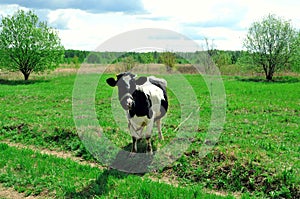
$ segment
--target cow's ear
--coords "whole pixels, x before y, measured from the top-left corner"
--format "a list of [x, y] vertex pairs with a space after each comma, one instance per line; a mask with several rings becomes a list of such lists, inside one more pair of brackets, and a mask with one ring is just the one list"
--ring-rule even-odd
[[139, 77], [136, 81], [136, 85], [142, 85], [147, 81], [147, 77], [141, 76], [143, 77]]
[[111, 86], [111, 87], [115, 87], [117, 82], [114, 78], [110, 78], [106, 79], [107, 84]]
[[129, 73], [132, 78], [136, 78], [138, 76], [135, 74]]

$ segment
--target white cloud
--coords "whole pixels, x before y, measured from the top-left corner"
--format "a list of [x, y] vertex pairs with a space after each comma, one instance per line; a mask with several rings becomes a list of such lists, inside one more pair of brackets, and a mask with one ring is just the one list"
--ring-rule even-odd
[[[123, 25], [126, 18], [130, 18], [130, 16], [126, 16], [120, 17], [121, 13], [92, 14], [77, 10], [58, 10], [49, 13], [49, 21], [52, 21], [53, 24], [57, 23], [62, 23], [65, 28], [60, 30], [60, 35], [63, 43], [67, 49], [79, 49], [94, 50], [100, 43], [114, 35], [118, 33], [121, 29]], [[117, 23], [120, 26], [116, 26]]]
[[245, 6], [247, 6], [248, 10], [245, 17], [240, 23], [242, 26], [248, 28], [251, 23], [255, 21], [258, 21], [262, 19], [262, 17], [266, 16], [269, 14], [274, 14], [280, 17], [282, 17], [286, 19], [292, 20], [292, 22], [295, 26], [296, 28], [300, 28], [300, 17], [299, 13], [300, 1], [296, 0], [284, 0], [286, 1], [278, 0], [271, 0], [257, 1], [245, 0], [247, 1], [242, 1]]
[[48, 15], [48, 19], [49, 23], [52, 27], [59, 28], [60, 36], [62, 39], [62, 41], [66, 48], [73, 48], [77, 45], [77, 49], [82, 49], [93, 50], [99, 45], [103, 42], [112, 37], [118, 34], [128, 31], [136, 29], [145, 28], [161, 28], [172, 27], [173, 30], [176, 25], [176, 22], [169, 21], [165, 20], [157, 20], [147, 19], [143, 18], [150, 15], [128, 15], [123, 13], [117, 12], [104, 13], [98, 14], [85, 12], [85, 11], [70, 9], [62, 9], [60, 10], [50, 11]]
[[149, 8], [150, 12], [154, 15], [158, 15], [162, 17], [168, 17], [177, 21], [180, 25], [179, 31], [191, 38], [200, 41], [205, 37], [213, 39], [218, 49], [226, 49], [233, 50], [242, 49], [242, 44], [248, 29], [252, 22], [259, 20], [270, 13], [273, 13], [286, 19], [291, 19], [292, 24], [299, 29], [300, 27], [300, 17], [298, 9], [300, 6], [300, 1], [292, 0], [281, 1], [279, 0], [270, 0], [260, 1], [246, 0], [242, 1], [236, 0], [226, 0], [220, 1], [216, 0], [204, 1], [189, 0], [179, 1], [162, 1], [163, 3], [159, 0], [144, 0], [145, 9]]
[[300, 17], [298, 9], [300, 6], [300, 1], [294, 0], [288, 0], [284, 1], [278, 0], [253, 1], [249, 0], [225, 0], [221, 1], [217, 0], [204, 1], [192, 0], [140, 0], [136, 5], [131, 0], [116, 4], [116, 2], [121, 2], [121, 0], [110, 1], [104, 0], [99, 1], [99, 7], [94, 6], [94, 10], [91, 9], [96, 0], [88, 1], [88, 5], [84, 6], [83, 1], [59, 1], [60, 3], [54, 4], [55, 1], [48, 2], [41, 5], [38, 0], [30, 1], [15, 0], [9, 1], [5, 1], [5, 4], [13, 2], [24, 2], [18, 5], [1, 5], [4, 1], [0, 0], [0, 13], [4, 16], [11, 14], [22, 6], [29, 8], [34, 7], [28, 3], [35, 3], [36, 12], [40, 18], [47, 20], [51, 26], [58, 29], [62, 41], [66, 48], [93, 50], [100, 44], [111, 37], [126, 31], [141, 28], [160, 28], [167, 29], [179, 32], [200, 43], [204, 37], [215, 40], [214, 41], [218, 49], [238, 50], [242, 48], [242, 41], [248, 29], [252, 22], [259, 20], [270, 13], [273, 13], [286, 19], [290, 19], [295, 28], [300, 29]]
[[24, 8], [16, 4], [6, 5], [0, 4], [0, 16], [5, 16], [10, 15], [10, 16], [14, 14], [17, 10], [22, 9], [27, 9], [25, 8]]
[[0, 0], [0, 4], [5, 4], [3, 5], [12, 4], [16, 4], [25, 7], [33, 9], [47, 9], [51, 10], [62, 9], [79, 9], [84, 10], [90, 12], [98, 13], [107, 12], [120, 12], [120, 11], [128, 13], [138, 13], [143, 11], [142, 3], [138, 0], [96, 0], [55, 0], [47, 1], [47, 2], [39, 0], [9, 0], [11, 1], [4, 0]]

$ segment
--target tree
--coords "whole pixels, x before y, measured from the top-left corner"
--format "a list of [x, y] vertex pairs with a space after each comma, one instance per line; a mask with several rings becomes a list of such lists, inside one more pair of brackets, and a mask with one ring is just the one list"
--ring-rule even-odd
[[93, 64], [100, 63], [100, 61], [98, 55], [100, 53], [94, 52], [92, 52], [87, 56], [86, 61], [88, 63], [92, 63]]
[[166, 52], [162, 52], [160, 56], [161, 62], [167, 67], [167, 71], [170, 72], [175, 65], [176, 61], [176, 57], [175, 53], [173, 53], [168, 51]]
[[259, 22], [254, 22], [249, 29], [247, 36], [243, 43], [244, 47], [246, 47], [248, 52], [250, 53], [254, 63], [258, 66], [262, 67], [265, 74], [267, 80], [271, 81], [276, 70], [289, 64], [293, 55], [297, 45], [294, 44], [296, 40], [297, 34], [296, 30], [291, 26], [290, 22], [270, 14], [261, 21]]
[[297, 36], [298, 34], [296, 41], [294, 43], [294, 47], [295, 45], [294, 49], [295, 49], [292, 56], [290, 63], [287, 69], [290, 71], [296, 72], [300, 72], [300, 31], [298, 31]]
[[133, 56], [134, 55], [131, 55], [124, 57], [122, 61], [123, 70], [126, 71], [128, 71], [134, 68], [137, 64]]
[[209, 40], [207, 37], [204, 37], [205, 43], [205, 45], [204, 50], [205, 48], [207, 52], [210, 57], [214, 57], [212, 56], [216, 55], [217, 52], [215, 48], [217, 46], [214, 44], [214, 40], [212, 39], [210, 43]]
[[215, 63], [216, 66], [220, 68], [223, 66], [232, 64], [232, 61], [231, 56], [229, 52], [225, 51], [218, 50], [217, 52], [216, 50], [216, 53], [212, 58]]
[[26, 12], [22, 10], [18, 10], [13, 16], [3, 17], [0, 26], [0, 51], [1, 53], [0, 58], [1, 66], [14, 71], [21, 71], [27, 81], [31, 72], [42, 72], [48, 69], [54, 69], [62, 61], [64, 54], [64, 48], [61, 44], [56, 31], [49, 27], [48, 27], [46, 22], [40, 22], [37, 15], [32, 11]]

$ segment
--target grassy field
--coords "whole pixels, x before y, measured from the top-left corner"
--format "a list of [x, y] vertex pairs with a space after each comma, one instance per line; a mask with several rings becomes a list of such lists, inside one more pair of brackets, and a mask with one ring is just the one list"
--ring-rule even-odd
[[[57, 151], [67, 151], [88, 161], [95, 161], [93, 157], [89, 154], [78, 137], [72, 114], [72, 94], [75, 78], [75, 74], [59, 73], [54, 75], [42, 76], [37, 76], [27, 82], [20, 80], [8, 80], [0, 77], [0, 140], [7, 142], [0, 144], [0, 183], [26, 195], [35, 195], [44, 197], [91, 198], [196, 198], [233, 198], [230, 194], [243, 198], [300, 198], [300, 145], [300, 120], [300, 77], [278, 77], [275, 82], [266, 82], [260, 79], [228, 76], [223, 77], [227, 100], [226, 123], [222, 134], [211, 152], [203, 158], [199, 158], [199, 150], [204, 141], [207, 132], [211, 114], [210, 95], [203, 78], [198, 75], [184, 75], [194, 89], [200, 106], [200, 121], [196, 135], [189, 148], [178, 160], [164, 168], [154, 172], [143, 175], [133, 175], [110, 169], [101, 169], [77, 163], [70, 159], [61, 158], [51, 155], [42, 154], [37, 151], [13, 147], [5, 143], [20, 143], [41, 149], [45, 148]], [[113, 89], [105, 85], [105, 79], [110, 75], [103, 75], [99, 82], [96, 93], [95, 104], [97, 116], [106, 136], [118, 146], [126, 150], [130, 148], [131, 139], [126, 130], [120, 127], [112, 115], [111, 106]], [[180, 122], [180, 110], [175, 94], [169, 89], [170, 103], [170, 110], [163, 124], [165, 141], [153, 140], [154, 149], [161, 148], [170, 142], [176, 135], [175, 130]], [[221, 197], [207, 192], [222, 192]], [[168, 184], [159, 182], [159, 179], [168, 179]]]

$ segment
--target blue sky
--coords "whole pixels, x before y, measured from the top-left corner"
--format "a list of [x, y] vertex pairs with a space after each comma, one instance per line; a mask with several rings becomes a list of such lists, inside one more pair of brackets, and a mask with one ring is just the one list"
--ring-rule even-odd
[[291, 21], [292, 25], [299, 30], [300, 28], [300, 17], [299, 13], [300, 1], [296, 0], [266, 0], [262, 1], [254, 0], [205, 0], [127, 0], [53, 0], [49, 1], [33, 0], [0, 0], [0, 16], [12, 15], [17, 9], [34, 10], [41, 20], [47, 21], [50, 26], [57, 29], [62, 42], [66, 49], [94, 50], [102, 43], [114, 36], [127, 31], [142, 28], [159, 28], [172, 30], [184, 35], [198, 43], [200, 47], [204, 45], [203, 41], [205, 37], [213, 41], [217, 49], [232, 50], [238, 50], [242, 49], [242, 42], [246, 35], [248, 29], [252, 22], [259, 20], [263, 17], [271, 13]]

